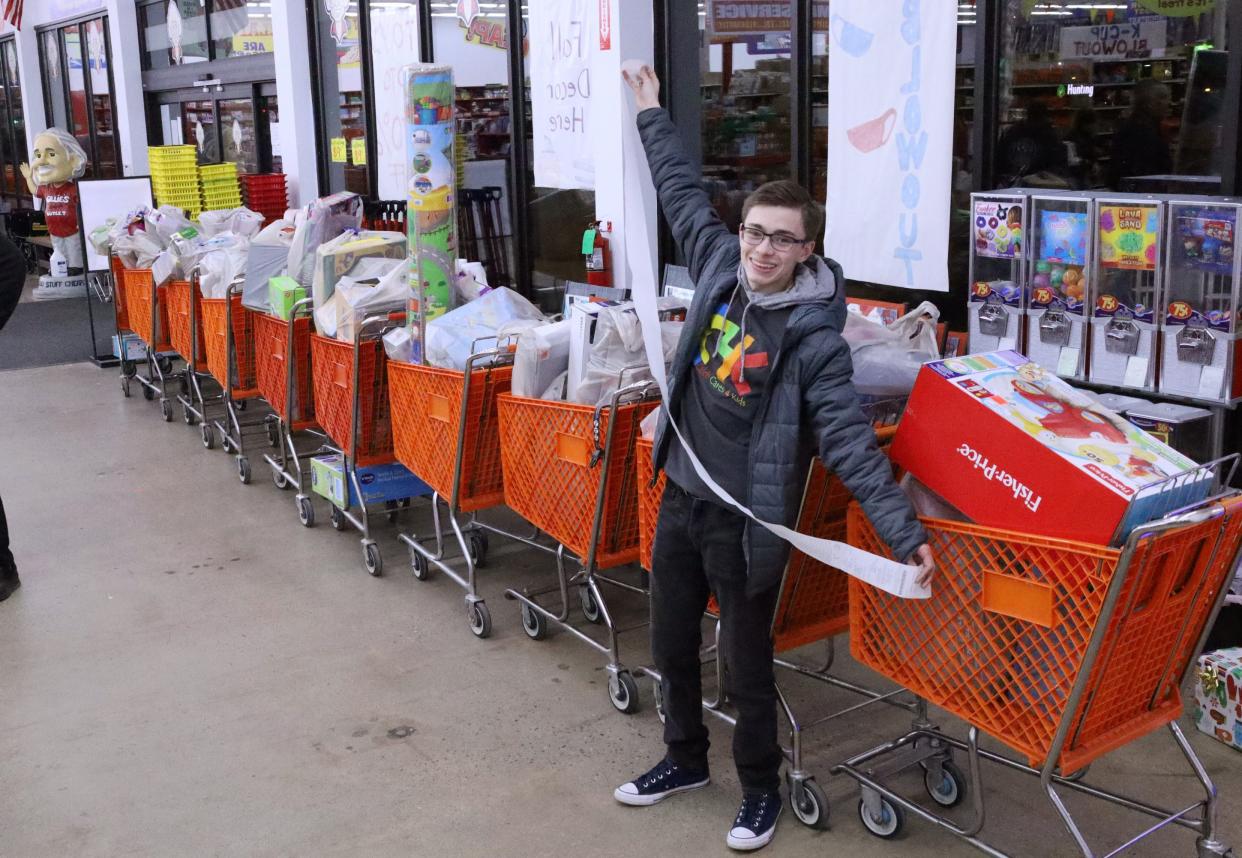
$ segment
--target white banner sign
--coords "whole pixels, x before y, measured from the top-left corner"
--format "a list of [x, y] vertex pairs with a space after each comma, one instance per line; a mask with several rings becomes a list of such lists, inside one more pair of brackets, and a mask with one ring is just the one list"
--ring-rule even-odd
[[1163, 56], [1167, 45], [1167, 20], [1160, 19], [1121, 24], [1105, 24], [1094, 26], [1066, 27], [1060, 31], [1060, 55], [1062, 59], [1095, 59], [1124, 58], [1138, 56]]
[[954, 69], [957, 25], [955, 4], [925, 0], [903, 0], [898, 21], [892, 17], [899, 5], [865, 0], [833, 0], [830, 30], [829, 71], [828, 174], [825, 244], [827, 254], [840, 262], [849, 279], [923, 290], [948, 291], [947, 265], [952, 163]]
[[594, 189], [594, 160], [589, 123], [592, 86], [590, 57], [598, 41], [597, 0], [540, 0], [529, 7], [529, 32], [535, 186], [568, 189]]

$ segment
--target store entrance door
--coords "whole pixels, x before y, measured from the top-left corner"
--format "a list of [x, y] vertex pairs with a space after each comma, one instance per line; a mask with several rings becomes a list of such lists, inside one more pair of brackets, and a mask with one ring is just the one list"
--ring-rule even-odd
[[211, 87], [207, 93], [201, 88], [173, 90], [150, 95], [148, 124], [153, 142], [158, 138], [163, 145], [195, 145], [200, 165], [228, 162], [237, 163], [239, 173], [265, 173], [281, 171], [278, 128], [279, 114], [274, 82]]

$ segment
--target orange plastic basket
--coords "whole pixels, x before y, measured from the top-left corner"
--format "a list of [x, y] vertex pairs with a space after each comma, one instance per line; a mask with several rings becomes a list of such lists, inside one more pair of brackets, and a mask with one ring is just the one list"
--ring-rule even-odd
[[113, 280], [114, 292], [113, 302], [115, 306], [117, 333], [132, 332], [131, 324], [129, 320], [125, 297], [126, 297], [126, 284], [124, 274], [126, 270], [118, 257], [110, 256], [110, 263]]
[[311, 366], [311, 326], [309, 317], [303, 316], [293, 320], [294, 328], [295, 393], [292, 411], [290, 415], [287, 400], [287, 361], [289, 322], [265, 313], [253, 313], [254, 349], [257, 386], [260, 394], [283, 421], [295, 430], [302, 430], [314, 424], [315, 415]]
[[[394, 447], [397, 460], [430, 486], [443, 498], [451, 499], [462, 417], [461, 412], [465, 381], [465, 372], [420, 365], [389, 362], [389, 389]], [[512, 366], [473, 370], [465, 419], [467, 428], [463, 439], [461, 484], [457, 503], [460, 510], [467, 512], [496, 506], [505, 502], [496, 399], [499, 393], [508, 392], [511, 386]]]
[[204, 297], [200, 298], [205, 344], [206, 360], [209, 373], [224, 387], [229, 379], [228, 322], [228, 308], [226, 301], [232, 301], [232, 319], [234, 354], [231, 397], [236, 400], [255, 397], [259, 394], [256, 387], [253, 351], [254, 347], [253, 313], [242, 305], [240, 295], [233, 294], [230, 298], [211, 299]]
[[[949, 521], [925, 520], [939, 568], [930, 600], [902, 600], [852, 579], [850, 583], [851, 650], [856, 659], [1026, 755], [1034, 766], [1044, 763], [1061, 718], [1070, 717], [1072, 726], [1058, 762], [1063, 772], [1075, 772], [1098, 757], [1179, 718], [1183, 709], [1178, 686], [1222, 587], [1226, 587], [1242, 534], [1242, 500], [1236, 497], [1224, 503], [1224, 516], [1142, 538], [1133, 551], [1116, 609], [1104, 633], [1102, 645], [1076, 710], [1067, 714], [1070, 694], [1099, 621], [1105, 597], [1122, 557], [1120, 550]], [[847, 516], [851, 542], [877, 554], [887, 551], [860, 509], [852, 505]]]
[[159, 322], [156, 332], [157, 343], [150, 343], [153, 313], [152, 302], [152, 288], [153, 276], [150, 269], [125, 269], [122, 274], [125, 294], [125, 302], [128, 318], [132, 331], [156, 352], [174, 351], [168, 339], [170, 330], [165, 286], [158, 287], [155, 300], [158, 304]]
[[[173, 349], [185, 359], [189, 360], [191, 351], [194, 347], [190, 324], [192, 287], [188, 281], [175, 280], [169, 282], [166, 287], [170, 340]], [[194, 359], [200, 362], [205, 360], [205, 339], [203, 334], [201, 305], [196, 317], [197, 339], [197, 354]]]
[[317, 420], [329, 437], [348, 454], [353, 442], [353, 407], [355, 383], [360, 391], [360, 430], [357, 446], [357, 464], [364, 465], [390, 462], [394, 460], [387, 385], [387, 359], [380, 339], [364, 340], [359, 344], [359, 378], [355, 380], [353, 369], [353, 344], [315, 334], [311, 338], [313, 389]]
[[[599, 494], [603, 463], [590, 464], [597, 446], [592, 431], [594, 408], [588, 405], [517, 397], [501, 393], [498, 404], [505, 501], [514, 511], [562, 544], [584, 561], [590, 547], [596, 501]], [[639, 421], [654, 407], [654, 403], [637, 403], [603, 411], [598, 438], [602, 447], [610, 421], [616, 423], [595, 566], [602, 569], [637, 561], [639, 549], [638, 501], [635, 441], [639, 436]]]
[[663, 495], [667, 482], [667, 475], [662, 470], [653, 484], [653, 440], [640, 438], [636, 442], [639, 538], [640, 551], [639, 562], [644, 570], [650, 571], [652, 567], [652, 554], [656, 527]]

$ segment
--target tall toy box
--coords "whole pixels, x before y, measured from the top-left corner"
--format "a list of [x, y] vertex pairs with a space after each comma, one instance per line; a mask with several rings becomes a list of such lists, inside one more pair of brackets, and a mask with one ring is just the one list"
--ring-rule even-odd
[[969, 344], [975, 352], [1021, 348], [1026, 304], [1027, 214], [1026, 197], [1019, 193], [975, 193], [971, 199], [971, 244], [969, 260], [970, 285], [968, 311]]
[[1034, 535], [1069, 539], [1100, 545], [1117, 544], [1133, 527], [1205, 497], [1212, 486], [1212, 477], [1189, 459], [1075, 389], [1051, 372], [1012, 350], [947, 359], [922, 366], [890, 451], [890, 458], [975, 523]]
[[1242, 648], [1230, 648], [1202, 654], [1199, 659], [1194, 688], [1195, 702], [1194, 719], [1200, 731], [1236, 749], [1242, 750]]

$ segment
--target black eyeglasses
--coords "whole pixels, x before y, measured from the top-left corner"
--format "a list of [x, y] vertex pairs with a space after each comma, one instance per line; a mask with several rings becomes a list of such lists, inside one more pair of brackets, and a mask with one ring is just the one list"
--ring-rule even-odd
[[796, 237], [784, 232], [769, 233], [756, 227], [743, 225], [739, 229], [739, 233], [742, 239], [747, 245], [756, 247], [762, 244], [764, 238], [769, 239], [773, 249], [779, 252], [786, 252], [799, 245], [807, 243], [808, 239]]

